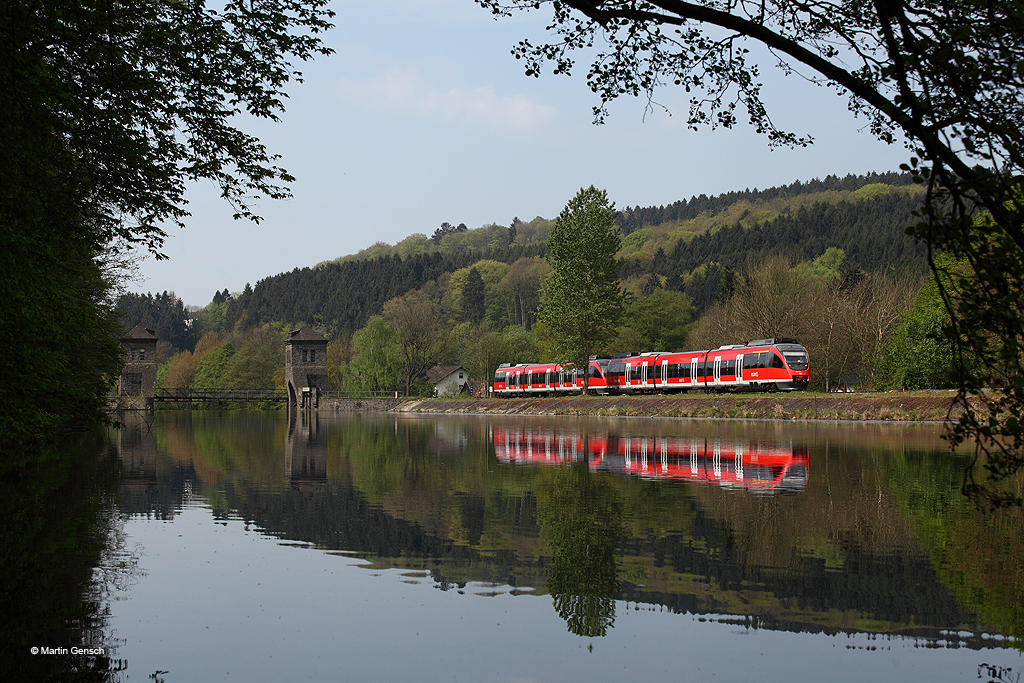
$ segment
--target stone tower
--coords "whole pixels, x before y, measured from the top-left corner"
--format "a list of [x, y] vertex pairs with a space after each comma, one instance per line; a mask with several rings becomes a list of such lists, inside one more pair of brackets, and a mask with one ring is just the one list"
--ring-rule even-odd
[[328, 340], [313, 329], [303, 327], [290, 333], [285, 342], [285, 371], [289, 405], [307, 408], [314, 408], [318, 406], [320, 397], [327, 389], [328, 374], [326, 353]]
[[118, 396], [135, 396], [152, 399], [155, 394], [155, 389], [157, 372], [156, 349], [158, 338], [153, 330], [136, 325], [120, 339], [124, 349], [126, 361], [118, 382]]

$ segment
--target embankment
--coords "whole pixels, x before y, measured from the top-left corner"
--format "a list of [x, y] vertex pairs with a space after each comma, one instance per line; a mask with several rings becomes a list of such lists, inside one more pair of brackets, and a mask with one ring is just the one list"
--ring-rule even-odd
[[959, 416], [961, 410], [953, 405], [954, 392], [946, 391], [839, 394], [796, 393], [792, 394], [679, 395], [673, 396], [612, 396], [484, 399], [426, 399], [405, 401], [393, 409], [399, 412], [499, 414], [635, 416], [708, 418], [891, 421], [942, 421]]

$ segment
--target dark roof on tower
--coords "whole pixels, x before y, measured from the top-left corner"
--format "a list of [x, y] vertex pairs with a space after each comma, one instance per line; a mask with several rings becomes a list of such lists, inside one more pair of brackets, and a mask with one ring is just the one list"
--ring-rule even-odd
[[286, 340], [286, 344], [297, 341], [322, 342], [327, 342], [326, 338], [315, 330], [308, 327], [304, 327], [290, 332]]
[[144, 328], [140, 325], [136, 325], [128, 331], [122, 336], [122, 340], [157, 340], [158, 338], [154, 330], [148, 328]]

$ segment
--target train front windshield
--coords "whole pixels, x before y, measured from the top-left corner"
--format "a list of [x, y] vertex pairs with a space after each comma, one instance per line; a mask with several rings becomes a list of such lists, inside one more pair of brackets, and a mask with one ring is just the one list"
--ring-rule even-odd
[[799, 345], [787, 344], [781, 344], [776, 346], [783, 355], [786, 362], [792, 371], [801, 371], [808, 369], [808, 354], [805, 348]]

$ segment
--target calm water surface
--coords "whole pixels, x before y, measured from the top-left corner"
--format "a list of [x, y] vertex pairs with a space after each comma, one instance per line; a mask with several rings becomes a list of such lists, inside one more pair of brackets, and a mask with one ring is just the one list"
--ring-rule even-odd
[[[99, 680], [225, 681], [380, 680], [454, 681], [935, 681], [1018, 680], [1024, 631], [1024, 577], [1020, 514], [981, 517], [958, 494], [965, 460], [948, 455], [937, 426], [617, 419], [371, 415], [293, 419], [279, 413], [165, 412], [134, 420], [115, 437], [114, 481], [90, 508], [105, 540], [76, 575], [91, 572], [88, 595], [76, 608], [91, 615], [62, 632], [34, 625], [31, 644], [68, 648], [89, 639], [112, 657]], [[39, 654], [19, 671], [37, 672], [58, 658]], [[103, 468], [74, 479], [102, 478]]]

